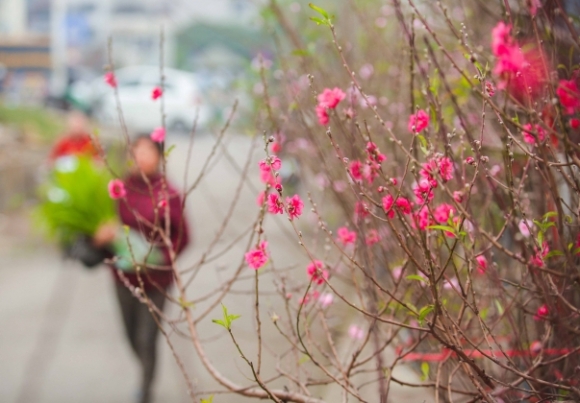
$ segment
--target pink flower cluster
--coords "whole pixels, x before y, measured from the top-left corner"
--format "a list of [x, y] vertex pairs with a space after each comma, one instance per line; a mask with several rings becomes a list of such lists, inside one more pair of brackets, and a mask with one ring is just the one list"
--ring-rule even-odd
[[343, 245], [354, 244], [356, 241], [357, 237], [357, 233], [354, 231], [349, 231], [347, 227], [342, 227], [337, 230], [338, 241], [342, 243]]
[[415, 134], [419, 133], [428, 127], [430, 120], [429, 115], [423, 110], [419, 110], [414, 114], [410, 115], [408, 123], [408, 131]]
[[368, 142], [366, 148], [367, 158], [365, 163], [358, 160], [353, 160], [349, 165], [349, 171], [351, 176], [354, 181], [359, 182], [365, 180], [370, 184], [372, 184], [379, 174], [382, 162], [386, 160], [386, 156], [381, 153], [377, 145], [372, 142]]
[[259, 162], [260, 178], [263, 183], [267, 183], [274, 187], [279, 183], [279, 178], [275, 175], [275, 171], [280, 170], [281, 166], [281, 160], [277, 156], [273, 155], [268, 158]]
[[257, 270], [265, 265], [268, 259], [267, 250], [266, 252], [267, 245], [267, 241], [262, 241], [257, 247], [256, 249], [251, 250], [245, 254], [245, 259], [249, 267], [255, 270]]
[[395, 214], [394, 208], [400, 211], [401, 214], [410, 215], [412, 208], [412, 204], [407, 198], [400, 196], [395, 200], [392, 195], [386, 195], [382, 200], [383, 208], [388, 218], [394, 218]]
[[570, 115], [574, 114], [580, 111], [580, 91], [578, 87], [575, 78], [570, 80], [560, 80], [556, 93], [559, 99], [560, 103], [564, 110], [564, 114]]
[[325, 126], [328, 125], [329, 121], [328, 109], [335, 109], [340, 102], [346, 97], [345, 93], [339, 88], [335, 88], [333, 89], [326, 88], [317, 98], [318, 104], [315, 109], [316, 114], [318, 118], [320, 124]]
[[545, 68], [541, 51], [529, 45], [523, 46], [517, 43], [511, 36], [512, 25], [499, 22], [492, 31], [492, 51], [497, 60], [493, 72], [498, 76], [500, 80], [498, 88], [503, 89], [508, 89], [512, 95], [520, 99], [538, 94], [546, 80]]
[[319, 285], [324, 283], [328, 279], [329, 275], [328, 271], [324, 267], [324, 263], [318, 260], [313, 260], [307, 267], [307, 273], [310, 278], [312, 282]]
[[[299, 195], [294, 195], [294, 196], [286, 198], [286, 210], [289, 217], [292, 220], [299, 217], [302, 213], [304, 204]], [[272, 193], [268, 195], [267, 204], [267, 208], [269, 213], [276, 214], [284, 214], [284, 204], [280, 197], [276, 193]]]
[[536, 136], [531, 132], [535, 132], [537, 135], [537, 139], [541, 142], [545, 141], [546, 136], [546, 132], [541, 126], [537, 124], [532, 126], [532, 124], [528, 123], [523, 126], [524, 129], [522, 134], [525, 142], [532, 145], [537, 145]]

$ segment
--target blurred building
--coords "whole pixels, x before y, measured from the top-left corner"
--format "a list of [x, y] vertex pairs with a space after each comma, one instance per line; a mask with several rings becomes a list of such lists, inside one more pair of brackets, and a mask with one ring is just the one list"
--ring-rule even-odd
[[[160, 33], [162, 26], [164, 31], [164, 64], [170, 67], [176, 65], [177, 36], [183, 37], [183, 32], [196, 24], [236, 27], [240, 30], [249, 29], [259, 15], [257, 2], [250, 0], [216, 0], [208, 1], [169, 0], [165, 1], [153, 0], [0, 0], [0, 91], [8, 85], [13, 88], [25, 79], [11, 79], [10, 83], [4, 82], [4, 77], [25, 76], [36, 74], [50, 76], [51, 86], [43, 91], [56, 94], [62, 93], [72, 81], [87, 79], [102, 72], [102, 68], [108, 62], [107, 43], [109, 38], [113, 38], [113, 59], [117, 67], [133, 65], [159, 65]], [[15, 57], [23, 62], [35, 60], [33, 64], [20, 66], [16, 72], [14, 63]], [[44, 55], [36, 54], [33, 58], [25, 48], [33, 46], [38, 52], [42, 46]], [[207, 51], [209, 42], [205, 41], [204, 46], [192, 45], [193, 52]], [[181, 68], [192, 54], [184, 53], [182, 45]], [[46, 49], [50, 51], [50, 62], [47, 66]], [[6, 53], [11, 53], [8, 67], [6, 61]], [[5, 43], [9, 41], [11, 48], [6, 48]], [[216, 49], [225, 47], [218, 44]]]

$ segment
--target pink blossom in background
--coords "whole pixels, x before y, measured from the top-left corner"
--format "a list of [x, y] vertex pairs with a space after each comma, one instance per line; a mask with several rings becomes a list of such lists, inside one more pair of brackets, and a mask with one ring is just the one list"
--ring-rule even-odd
[[151, 97], [154, 101], [155, 100], [159, 99], [163, 94], [163, 90], [159, 87], [156, 87], [152, 89]]
[[362, 181], [363, 179], [363, 164], [358, 160], [354, 160], [350, 162], [349, 169], [351, 175], [354, 181]]
[[317, 99], [320, 107], [321, 106], [325, 108], [334, 109], [346, 96], [344, 92], [339, 88], [335, 87], [334, 89], [327, 89], [329, 88], [324, 89], [322, 93], [318, 95]]
[[348, 333], [351, 338], [355, 340], [359, 340], [363, 339], [365, 335], [365, 331], [361, 328], [356, 325], [350, 325]]
[[325, 279], [328, 279], [329, 274], [327, 270], [324, 269], [324, 263], [318, 260], [314, 260], [314, 261], [310, 263], [307, 267], [307, 272], [312, 282], [319, 285], [324, 283]]
[[370, 215], [366, 202], [358, 201], [355, 204], [355, 210], [354, 208], [355, 217], [359, 217], [364, 218]]
[[127, 193], [125, 187], [124, 183], [122, 180], [118, 179], [112, 179], [108, 184], [108, 188], [109, 196], [113, 199], [119, 199], [125, 197]]
[[453, 164], [450, 158], [446, 157], [443, 157], [438, 160], [439, 168], [439, 173], [445, 182], [450, 180], [453, 178], [454, 168]]
[[542, 304], [537, 310], [535, 315], [534, 316], [534, 320], [538, 321], [543, 319], [547, 317], [549, 313], [549, 310], [546, 304]]
[[356, 232], [352, 231], [349, 231], [347, 227], [342, 227], [337, 230], [338, 241], [345, 245], [352, 244], [356, 243], [357, 236]]
[[489, 172], [492, 177], [495, 177], [501, 170], [501, 166], [499, 164], [495, 164], [490, 168]]
[[580, 119], [575, 118], [571, 118], [569, 121], [569, 124], [572, 129], [578, 129], [580, 126]]
[[434, 223], [430, 216], [429, 210], [427, 206], [423, 206], [420, 211], [416, 214], [415, 218], [417, 222], [418, 226], [420, 230], [424, 230], [428, 227], [434, 224]]
[[522, 133], [525, 142], [532, 145], [536, 145], [536, 137], [530, 132], [535, 131], [539, 139], [542, 143], [546, 137], [546, 134], [544, 130], [541, 126], [537, 125], [532, 126], [532, 125], [528, 123], [523, 126], [524, 130]]
[[377, 230], [375, 229], [370, 229], [367, 234], [366, 238], [365, 239], [365, 243], [370, 246], [375, 244], [379, 242], [380, 240], [380, 236]]
[[378, 175], [380, 167], [380, 165], [373, 161], [367, 160], [367, 163], [363, 165], [363, 176], [368, 183], [372, 184]]
[[380, 153], [380, 151], [378, 147], [375, 143], [371, 142], [368, 142], [366, 148], [367, 153], [370, 160], [375, 162], [379, 164], [387, 159], [385, 155]]
[[505, 54], [509, 52], [508, 47], [511, 46], [512, 41], [511, 34], [511, 24], [506, 25], [502, 20], [492, 29], [492, 51], [495, 56], [499, 56]]
[[319, 304], [323, 307], [321, 308], [326, 308], [332, 304], [334, 299], [333, 294], [329, 293], [325, 293], [321, 295], [320, 296], [318, 299]]
[[495, 89], [492, 83], [488, 81], [485, 84], [485, 88], [486, 92], [490, 98], [491, 97], [495, 94]]
[[152, 141], [160, 143], [164, 141], [166, 133], [165, 128], [161, 127], [157, 127], [159, 128], [154, 129], [150, 135], [150, 137]]
[[535, 252], [531, 259], [532, 266], [533, 265], [539, 267], [543, 267], [544, 265], [544, 259], [548, 253], [549, 253], [550, 249], [547, 243], [545, 241], [540, 249], [534, 248]]
[[157, 206], [161, 209], [166, 207], [168, 204], [167, 199], [163, 199], [159, 201]]
[[266, 254], [267, 242], [263, 240], [256, 249], [251, 250], [245, 254], [245, 259], [249, 267], [255, 270], [260, 268], [265, 265], [268, 259], [267, 252]]
[[400, 267], [395, 267], [391, 272], [392, 275], [394, 280], [399, 281], [402, 275], [403, 268], [399, 266]]
[[319, 124], [324, 126], [328, 125], [329, 121], [329, 116], [327, 110], [324, 106], [318, 105], [315, 109], [316, 114], [318, 118]]
[[453, 194], [453, 198], [457, 203], [461, 203], [463, 200], [463, 193], [460, 191], [454, 191]]
[[475, 159], [473, 157], [469, 156], [465, 158], [464, 162], [469, 165], [475, 165]]
[[312, 301], [315, 300], [319, 299], [320, 294], [318, 290], [313, 290], [305, 295], [305, 296], [298, 301], [300, 305], [306, 305]]
[[477, 269], [480, 274], [484, 274], [487, 271], [488, 265], [487, 259], [483, 255], [479, 255], [475, 257], [476, 263], [477, 261]]
[[372, 64], [368, 63], [362, 66], [359, 71], [359, 75], [363, 80], [367, 80], [368, 79], [372, 76], [374, 72], [374, 68]]
[[566, 114], [573, 114], [576, 112], [580, 111], [580, 91], [578, 87], [575, 78], [570, 80], [560, 80], [556, 93], [563, 108]]
[[411, 202], [407, 199], [404, 197], [399, 196], [395, 202], [395, 204], [398, 209], [402, 214], [406, 214], [407, 215], [411, 213]]
[[428, 127], [430, 118], [428, 114], [424, 110], [420, 110], [414, 114], [409, 117], [408, 128], [409, 132], [414, 133], [418, 133], [422, 131]]
[[259, 193], [256, 200], [257, 205], [261, 207], [264, 203], [265, 199], [265, 195], [266, 195], [265, 191], [263, 191]]
[[274, 153], [279, 153], [281, 151], [282, 147], [280, 143], [278, 142], [274, 142], [272, 143], [271, 144], [271, 151]]
[[286, 198], [287, 211], [290, 218], [292, 220], [299, 217], [302, 213], [303, 208], [304, 204], [299, 195], [294, 195], [294, 196]]
[[283, 204], [278, 195], [274, 193], [272, 193], [268, 195], [268, 212], [274, 214], [283, 214], [284, 210], [283, 209]]
[[387, 195], [382, 198], [382, 202], [383, 208], [389, 218], [393, 218], [395, 214], [394, 210], [392, 208], [394, 204], [394, 199], [391, 195]]
[[533, 341], [530, 345], [530, 351], [536, 353], [540, 352], [542, 348], [542, 344], [541, 342], [536, 340], [537, 341]]
[[530, 230], [532, 229], [534, 225], [532, 220], [527, 219], [521, 219], [518, 225], [519, 230], [524, 237], [528, 238], [531, 234]]
[[422, 164], [422, 168], [419, 172], [420, 175], [424, 178], [429, 181], [433, 181], [434, 180], [434, 176], [438, 169], [438, 164], [437, 159], [433, 158]]
[[113, 88], [115, 88], [117, 87], [117, 83], [116, 78], [113, 72], [107, 72], [104, 77], [104, 80], [106, 84]]
[[527, 45], [518, 44], [511, 36], [511, 25], [507, 25], [503, 22], [499, 22], [492, 31], [492, 51], [496, 58], [496, 64], [493, 71], [499, 78], [498, 88], [502, 89], [506, 89], [515, 97], [521, 100], [529, 97], [538, 95], [541, 91], [544, 83], [547, 81], [546, 72], [546, 67], [543, 61], [545, 59], [540, 49]]
[[413, 191], [416, 197], [416, 203], [418, 204], [429, 203], [434, 197], [433, 189], [434, 187], [430, 181], [423, 179], [413, 187]]
[[433, 215], [436, 221], [441, 224], [446, 223], [447, 223], [450, 217], [454, 212], [454, 207], [446, 203], [443, 203], [440, 205], [434, 210]]
[[533, 17], [534, 16], [537, 14], [538, 7], [539, 8], [542, 6], [540, 0], [528, 0], [530, 13]]
[[280, 169], [281, 167], [281, 159], [274, 155], [271, 156], [267, 158], [269, 159], [262, 160], [259, 162], [259, 166], [260, 170], [268, 170], [268, 171], [272, 169], [276, 171]]
[[340, 193], [344, 192], [347, 188], [347, 186], [348, 186], [346, 182], [341, 180], [338, 180], [333, 182], [333, 188], [336, 192]]
[[458, 279], [455, 277], [454, 277], [450, 280], [445, 280], [443, 284], [443, 288], [449, 290], [454, 289], [454, 288], [458, 290], [460, 289]]

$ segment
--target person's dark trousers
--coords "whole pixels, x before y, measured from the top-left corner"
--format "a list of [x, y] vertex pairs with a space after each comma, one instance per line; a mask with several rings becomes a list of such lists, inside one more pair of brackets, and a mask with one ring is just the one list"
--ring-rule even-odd
[[[156, 343], [159, 330], [151, 312], [149, 310], [147, 305], [142, 303], [136, 298], [132, 294], [124, 285], [116, 282], [116, 292], [120, 307], [126, 333], [132, 349], [140, 361], [142, 369], [142, 383], [139, 400], [140, 403], [151, 403], [151, 391], [152, 383], [155, 371], [156, 355]], [[163, 294], [157, 290], [152, 290], [147, 292], [148, 298], [162, 311], [165, 299]]]

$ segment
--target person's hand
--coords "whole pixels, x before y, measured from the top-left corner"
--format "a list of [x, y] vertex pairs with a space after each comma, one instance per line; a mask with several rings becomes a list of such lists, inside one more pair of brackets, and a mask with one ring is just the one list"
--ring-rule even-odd
[[100, 225], [93, 236], [93, 244], [98, 247], [104, 246], [112, 242], [115, 238], [119, 227], [118, 223], [114, 222], [109, 222]]

